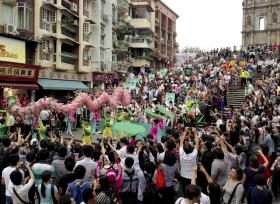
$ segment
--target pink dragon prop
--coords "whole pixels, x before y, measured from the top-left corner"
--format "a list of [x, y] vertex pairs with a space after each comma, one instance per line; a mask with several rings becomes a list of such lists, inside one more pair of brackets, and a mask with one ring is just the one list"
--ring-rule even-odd
[[39, 115], [40, 111], [46, 109], [65, 114], [69, 112], [74, 112], [80, 107], [85, 105], [87, 109], [91, 112], [98, 110], [104, 106], [115, 107], [119, 105], [126, 106], [130, 104], [131, 98], [129, 93], [125, 91], [121, 88], [116, 88], [113, 94], [109, 95], [108, 93], [104, 92], [97, 98], [92, 100], [92, 97], [86, 93], [79, 93], [75, 99], [71, 103], [67, 104], [63, 104], [52, 98], [47, 98], [39, 99], [37, 102], [31, 103], [29, 105], [22, 107], [18, 104], [15, 96], [12, 89], [6, 88], [4, 90], [4, 97], [7, 99], [9, 112], [13, 115], [16, 115], [24, 118], [24, 116]]

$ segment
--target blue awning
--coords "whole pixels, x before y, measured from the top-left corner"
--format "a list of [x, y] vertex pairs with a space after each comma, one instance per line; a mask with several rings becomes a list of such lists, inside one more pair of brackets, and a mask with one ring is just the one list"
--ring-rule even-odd
[[88, 88], [84, 83], [79, 81], [65, 80], [58, 80], [42, 79], [38, 79], [38, 84], [45, 90], [68, 90], [72, 91], [76, 90], [87, 91], [89, 90], [89, 86]]

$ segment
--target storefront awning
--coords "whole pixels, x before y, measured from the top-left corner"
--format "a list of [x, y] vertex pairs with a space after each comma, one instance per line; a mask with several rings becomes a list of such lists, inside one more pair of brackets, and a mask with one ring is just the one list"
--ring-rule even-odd
[[38, 84], [45, 90], [68, 90], [72, 91], [77, 90], [88, 91], [89, 89], [84, 83], [79, 81], [63, 80], [58, 80], [42, 79], [38, 79]]
[[35, 90], [39, 89], [39, 86], [37, 84], [33, 84], [17, 83], [12, 83], [4, 82], [0, 82], [0, 88], [7, 88], [20, 89], [31, 90]]

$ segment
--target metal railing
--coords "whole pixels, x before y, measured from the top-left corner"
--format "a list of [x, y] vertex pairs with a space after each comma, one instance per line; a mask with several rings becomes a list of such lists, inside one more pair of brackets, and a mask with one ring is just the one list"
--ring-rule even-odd
[[70, 64], [74, 65], [77, 61], [78, 60], [78, 56], [75, 54], [63, 51], [61, 53], [61, 62], [63, 63]]

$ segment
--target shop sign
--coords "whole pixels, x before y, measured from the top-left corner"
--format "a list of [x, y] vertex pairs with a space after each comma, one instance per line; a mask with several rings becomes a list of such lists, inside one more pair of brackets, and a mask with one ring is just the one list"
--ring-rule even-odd
[[41, 69], [39, 73], [39, 78], [49, 79], [64, 80], [68, 80], [81, 81], [90, 82], [91, 80], [91, 73], [81, 73], [67, 72], [63, 72], [55, 71], [52, 69]]
[[18, 40], [9, 38], [3, 37], [0, 36], [0, 60], [3, 61], [19, 63], [24, 63], [26, 62], [26, 58], [25, 53], [26, 53], [25, 48], [25, 42], [23, 41]]
[[116, 80], [114, 79], [118, 79], [118, 76], [115, 74], [109, 74], [97, 73], [93, 73], [93, 76], [92, 77], [93, 81], [99, 81], [110, 82]]
[[0, 61], [0, 80], [9, 81], [29, 81], [36, 82], [38, 78], [39, 66], [26, 64], [16, 63], [10, 62]]

